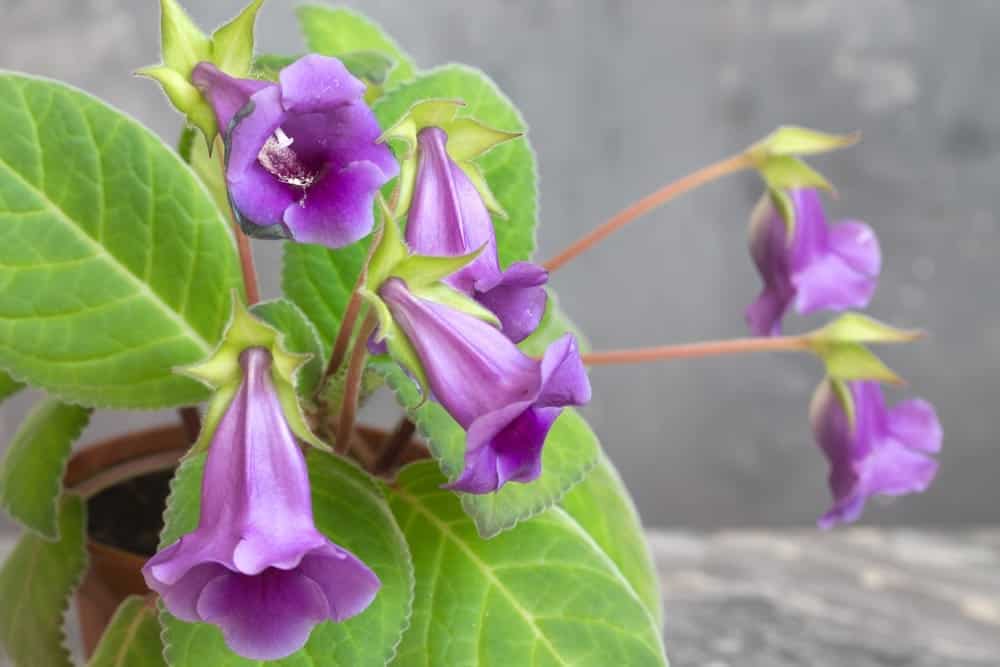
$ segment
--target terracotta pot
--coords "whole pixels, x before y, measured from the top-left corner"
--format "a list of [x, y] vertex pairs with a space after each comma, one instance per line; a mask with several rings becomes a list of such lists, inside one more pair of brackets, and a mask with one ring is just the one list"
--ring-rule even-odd
[[[65, 486], [87, 498], [126, 479], [175, 467], [190, 445], [184, 427], [177, 425], [160, 427], [132, 433], [90, 446], [78, 452], [70, 459], [64, 478]], [[76, 599], [85, 654], [89, 659], [118, 606], [128, 595], [150, 595], [141, 573], [146, 557], [98, 542], [88, 535], [89, 567], [77, 592]], [[385, 431], [360, 425], [357, 432], [368, 446], [368, 451], [378, 451], [387, 435]], [[417, 441], [411, 439], [397, 458], [400, 464], [426, 457], [426, 449]]]
[[[190, 445], [182, 426], [167, 426], [136, 432], [99, 443], [77, 452], [70, 460], [64, 478], [64, 485], [85, 497], [89, 497], [124, 479], [174, 467]], [[150, 593], [140, 572], [147, 558], [88, 538], [89, 567], [77, 592], [76, 599], [85, 654], [90, 657], [119, 604], [129, 595]]]

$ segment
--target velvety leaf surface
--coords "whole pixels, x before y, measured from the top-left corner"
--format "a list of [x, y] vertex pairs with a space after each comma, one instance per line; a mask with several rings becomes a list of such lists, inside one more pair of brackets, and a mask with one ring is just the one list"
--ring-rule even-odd
[[617, 471], [606, 455], [602, 454], [599, 463], [580, 484], [576, 485], [561, 501], [561, 506], [594, 540], [616, 565], [650, 612], [658, 628], [663, 626], [662, 598], [653, 559], [648, 547], [637, 510]]
[[210, 196], [179, 157], [140, 124], [85, 93], [59, 83], [0, 72], [0, 222], [0, 364], [17, 377], [74, 403], [122, 408], [157, 407], [194, 403], [206, 397], [204, 386], [171, 372], [173, 367], [198, 361], [213, 349], [229, 314], [230, 291], [241, 286], [234, 243]]
[[46, 399], [37, 404], [15, 434], [0, 465], [0, 505], [17, 521], [51, 540], [59, 539], [57, 511], [63, 472], [73, 444], [89, 421], [90, 409], [63, 403], [55, 399]]
[[381, 27], [360, 14], [342, 7], [333, 8], [316, 5], [306, 5], [298, 8], [297, 13], [310, 50], [327, 56], [339, 56], [355, 52], [374, 51], [384, 54], [396, 63], [387, 76], [384, 88], [389, 89], [413, 77], [416, 68], [411, 59]]
[[[485, 74], [476, 69], [461, 65], [448, 65], [419, 74], [412, 82], [401, 85], [380, 98], [374, 109], [383, 128], [392, 127], [416, 102], [427, 99], [462, 99], [466, 104], [459, 115], [473, 118], [498, 129], [515, 132], [526, 130], [526, 124], [514, 105]], [[507, 220], [494, 216], [494, 223], [501, 263], [505, 266], [512, 262], [530, 259], [535, 249], [535, 231], [537, 212], [537, 171], [534, 152], [525, 136], [497, 146], [476, 160], [497, 199], [508, 215]]]
[[16, 667], [72, 667], [73, 663], [66, 648], [63, 627], [64, 616], [70, 597], [86, 566], [85, 535], [85, 514], [82, 500], [76, 495], [65, 495], [59, 513], [59, 542], [52, 542], [32, 533], [25, 533], [0, 570], [0, 644]]
[[156, 605], [141, 596], [129, 596], [118, 608], [95, 651], [86, 667], [166, 667], [160, 635], [161, 628], [157, 619]]
[[[460, 494], [462, 507], [473, 519], [483, 538], [492, 537], [521, 521], [537, 514], [552, 506], [596, 464], [600, 449], [597, 439], [584, 420], [573, 409], [565, 409], [550, 431], [542, 453], [542, 475], [530, 484], [509, 483], [495, 493], [486, 495]], [[428, 400], [421, 405], [417, 387], [397, 364], [385, 357], [373, 360], [373, 368], [384, 376], [413, 421], [427, 440], [432, 454], [449, 480], [456, 479], [464, 465], [465, 432], [439, 404]]]
[[626, 666], [648, 667], [666, 664], [657, 626], [616, 567], [571, 517], [558, 507], [492, 540], [481, 540], [453, 494], [440, 488], [443, 479], [433, 463], [421, 462], [405, 468], [390, 495], [391, 506], [410, 544], [417, 575], [417, 587], [413, 617], [393, 666], [449, 667]]
[[256, 304], [251, 308], [251, 312], [281, 331], [284, 335], [283, 343], [288, 351], [301, 354], [309, 354], [313, 357], [297, 372], [297, 389], [300, 395], [309, 396], [316, 389], [325, 368], [326, 360], [324, 349], [321, 345], [316, 329], [296, 305], [286, 299], [278, 299]]
[[0, 403], [19, 391], [25, 386], [21, 383], [15, 380], [7, 374], [0, 371]]
[[[389, 509], [382, 490], [366, 474], [339, 458], [314, 450], [308, 456], [316, 526], [334, 542], [352, 551], [376, 572], [383, 585], [372, 605], [361, 614], [343, 623], [324, 622], [314, 629], [309, 641], [301, 651], [285, 659], [266, 663], [283, 667], [338, 667], [385, 664], [391, 659], [410, 616], [413, 591], [413, 570], [406, 542]], [[167, 659], [173, 667], [245, 667], [265, 664], [235, 656], [225, 647], [220, 629], [208, 624], [187, 624], [162, 611], [161, 620], [166, 629]], [[185, 461], [173, 483], [160, 545], [170, 544], [197, 525], [204, 454]]]
[[284, 244], [282, 279], [283, 292], [314, 324], [319, 335], [323, 349], [329, 352], [337, 335], [344, 311], [366, 258], [369, 239], [337, 250], [330, 250], [322, 246], [288, 242]]

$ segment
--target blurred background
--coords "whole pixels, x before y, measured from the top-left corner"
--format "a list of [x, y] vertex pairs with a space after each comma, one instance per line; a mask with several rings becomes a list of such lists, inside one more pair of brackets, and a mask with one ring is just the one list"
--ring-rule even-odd
[[[455, 60], [479, 66], [515, 101], [528, 121], [541, 172], [540, 260], [550, 256], [619, 209], [676, 177], [745, 147], [780, 124], [793, 123], [830, 131], [863, 130], [865, 140], [856, 148], [812, 161], [839, 189], [840, 199], [829, 203], [830, 215], [869, 221], [881, 238], [885, 270], [870, 314], [896, 325], [926, 328], [932, 335], [921, 343], [884, 351], [884, 358], [911, 383], [908, 392], [890, 391], [890, 401], [912, 392], [934, 402], [946, 429], [939, 481], [924, 495], [868, 509], [866, 523], [949, 524], [996, 523], [1000, 517], [1000, 455], [993, 429], [1000, 390], [1000, 265], [995, 261], [1000, 244], [1000, 67], [1000, 6], [987, 0], [948, 3], [895, 0], [731, 0], [712, 2], [589, 0], [423, 0], [418, 3], [368, 0], [347, 3], [382, 23], [425, 68]], [[826, 464], [811, 440], [806, 407], [822, 372], [814, 360], [797, 356], [759, 356], [595, 369], [588, 417], [632, 491], [648, 526], [708, 528], [741, 525], [810, 524], [827, 506]], [[599, 349], [744, 336], [743, 311], [760, 289], [746, 250], [746, 219], [762, 188], [755, 175], [745, 174], [711, 185], [657, 211], [553, 275], [564, 307]], [[129, 76], [136, 68], [159, 61], [156, 0], [0, 0], [0, 67], [66, 80], [131, 113], [172, 144], [181, 123], [154, 83]], [[260, 51], [298, 53], [304, 49], [290, 0], [267, 0], [258, 26]], [[174, 415], [104, 412], [96, 414], [81, 443], [150, 423], [174, 419]], [[210, 29], [237, 13], [245, 0], [185, 1], [198, 24]], [[278, 295], [280, 245], [255, 243], [266, 296]], [[0, 408], [0, 440], [7, 441], [36, 396], [25, 392]], [[391, 402], [383, 399], [368, 412], [390, 421]], [[788, 320], [789, 330], [804, 330], [824, 320]]]

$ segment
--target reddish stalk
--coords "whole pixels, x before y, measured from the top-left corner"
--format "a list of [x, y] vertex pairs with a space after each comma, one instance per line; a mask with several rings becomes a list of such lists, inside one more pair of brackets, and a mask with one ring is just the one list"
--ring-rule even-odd
[[252, 306], [260, 301], [260, 295], [257, 276], [252, 251], [249, 239], [242, 231], [233, 219], [233, 228], [239, 252], [241, 267], [248, 306]]
[[377, 319], [374, 312], [369, 312], [362, 323], [350, 357], [344, 388], [341, 410], [336, 434], [335, 447], [339, 453], [346, 453], [350, 445], [350, 440], [354, 426], [361, 388], [363, 372], [367, 354], [367, 342], [377, 325]]
[[197, 407], [193, 406], [178, 408], [178, 413], [181, 419], [183, 427], [189, 443], [193, 445], [197, 440], [201, 430], [201, 418]]
[[375, 462], [374, 469], [375, 474], [383, 474], [391, 470], [395, 465], [400, 455], [406, 450], [416, 430], [415, 424], [408, 417], [403, 417], [399, 422], [394, 430], [387, 439], [382, 451]]
[[740, 154], [707, 166], [677, 180], [632, 204], [572, 244], [560, 253], [543, 264], [546, 269], [553, 272], [597, 244], [605, 238], [634, 220], [676, 197], [727, 175], [752, 167], [754, 163], [747, 154]]
[[589, 366], [639, 363], [666, 360], [696, 358], [758, 352], [791, 351], [802, 351], [810, 349], [810, 343], [805, 337], [795, 336], [791, 337], [770, 337], [737, 339], [662, 346], [655, 347], [595, 352], [582, 355], [583, 362]]

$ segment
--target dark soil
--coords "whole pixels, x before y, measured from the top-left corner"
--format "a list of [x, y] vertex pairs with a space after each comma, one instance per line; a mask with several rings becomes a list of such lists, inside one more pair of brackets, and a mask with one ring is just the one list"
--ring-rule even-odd
[[88, 500], [88, 531], [90, 536], [98, 542], [144, 556], [151, 556], [157, 551], [158, 537], [163, 525], [162, 517], [165, 507], [173, 471], [167, 470], [143, 475], [120, 483], [108, 488]]

